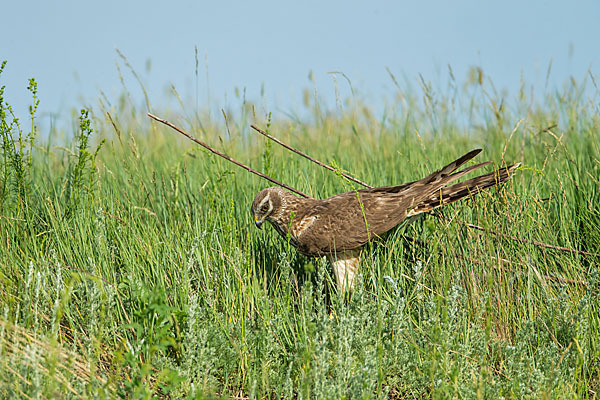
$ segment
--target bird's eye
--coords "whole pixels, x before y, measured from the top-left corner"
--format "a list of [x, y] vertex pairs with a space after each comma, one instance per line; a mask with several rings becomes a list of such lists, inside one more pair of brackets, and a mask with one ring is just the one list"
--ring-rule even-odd
[[268, 212], [268, 204], [267, 206], [266, 204], [261, 207], [261, 212], [264, 213]]

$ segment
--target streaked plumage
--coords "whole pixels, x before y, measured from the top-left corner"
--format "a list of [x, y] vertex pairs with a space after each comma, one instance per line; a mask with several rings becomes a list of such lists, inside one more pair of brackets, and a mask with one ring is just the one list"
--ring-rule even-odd
[[506, 181], [510, 175], [520, 164], [512, 165], [478, 177], [450, 185], [466, 174], [492, 162], [486, 162], [471, 166], [459, 172], [454, 172], [462, 165], [480, 153], [481, 149], [472, 151], [441, 169], [420, 180], [397, 186], [387, 186], [342, 193], [323, 200], [299, 197], [279, 187], [272, 187], [262, 190], [253, 201], [251, 209], [258, 228], [266, 219], [284, 239], [289, 236], [291, 244], [303, 254], [309, 256], [328, 256], [332, 264], [338, 285], [342, 291], [353, 288], [355, 277], [358, 271], [358, 259], [361, 247], [373, 239], [389, 231], [408, 217], [432, 210]]

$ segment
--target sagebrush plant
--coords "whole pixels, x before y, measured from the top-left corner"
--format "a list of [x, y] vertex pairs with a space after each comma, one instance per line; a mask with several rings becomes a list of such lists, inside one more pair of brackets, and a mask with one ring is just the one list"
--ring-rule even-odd
[[340, 177], [251, 135], [245, 121], [268, 127], [271, 134], [374, 185], [398, 184], [420, 178], [475, 147], [484, 147], [483, 157], [502, 165], [521, 161], [523, 166], [509, 183], [406, 224], [365, 250], [354, 295], [339, 296], [326, 260], [305, 258], [270, 229], [255, 230], [248, 210], [256, 192], [270, 184], [181, 140], [171, 132], [150, 123], [127, 95], [81, 113], [72, 143], [45, 151], [34, 143], [58, 132], [36, 132], [37, 89], [32, 83], [31, 134], [27, 135], [0, 91], [2, 142], [0, 227], [0, 397], [5, 398], [316, 398], [595, 398], [599, 387], [600, 279], [597, 253], [600, 246], [599, 135], [598, 91], [575, 82], [539, 98], [530, 98], [525, 88], [513, 99], [497, 93], [476, 68], [464, 86], [452, 79], [446, 89], [421, 80], [422, 95], [401, 85], [391, 76], [398, 89], [381, 119], [356, 91], [352, 98], [337, 101], [338, 112], [329, 112], [316, 95], [304, 101], [312, 117], [288, 119], [262, 118], [246, 100], [240, 112], [227, 111], [227, 126], [205, 112], [164, 115], [241, 161], [268, 169], [278, 179], [318, 198], [357, 188]]

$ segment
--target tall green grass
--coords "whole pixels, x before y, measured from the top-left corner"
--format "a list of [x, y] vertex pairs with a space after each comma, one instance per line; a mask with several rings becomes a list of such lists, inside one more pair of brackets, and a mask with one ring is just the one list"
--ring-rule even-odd
[[[58, 147], [36, 142], [37, 88], [32, 84], [31, 124], [18, 121], [0, 91], [2, 147], [0, 175], [0, 398], [201, 398], [210, 397], [261, 398], [596, 398], [599, 387], [600, 284], [597, 258], [600, 242], [600, 146], [598, 92], [590, 82], [573, 82], [540, 98], [531, 98], [525, 88], [514, 97], [496, 92], [478, 69], [464, 83], [451, 80], [448, 87], [436, 88], [422, 79], [420, 92], [400, 85], [381, 116], [359, 98], [338, 99], [336, 110], [328, 110], [316, 96], [305, 95], [306, 118], [273, 119], [246, 101], [240, 110], [228, 110], [226, 123], [197, 110], [155, 111], [230, 155], [318, 198], [353, 189], [354, 185], [249, 133], [248, 122], [266, 126], [280, 139], [378, 186], [415, 180], [476, 147], [485, 149], [479, 159], [493, 159], [498, 166], [520, 161], [524, 164], [509, 183], [416, 220], [364, 251], [358, 288], [349, 300], [339, 297], [326, 261], [304, 258], [271, 229], [255, 230], [248, 209], [256, 193], [268, 183], [186, 142], [164, 127], [152, 124], [127, 96], [82, 112], [71, 142]], [[539, 242], [573, 250], [540, 247]]]

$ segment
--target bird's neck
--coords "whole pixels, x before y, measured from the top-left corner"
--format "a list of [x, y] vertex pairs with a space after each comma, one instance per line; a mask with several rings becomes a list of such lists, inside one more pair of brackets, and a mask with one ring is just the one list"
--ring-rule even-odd
[[293, 195], [285, 193], [285, 195], [281, 196], [281, 203], [277, 210], [269, 217], [267, 218], [281, 235], [285, 237], [289, 231], [292, 221], [298, 214], [298, 205], [304, 200]]

